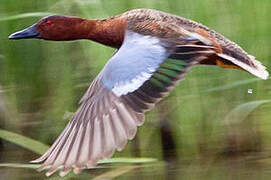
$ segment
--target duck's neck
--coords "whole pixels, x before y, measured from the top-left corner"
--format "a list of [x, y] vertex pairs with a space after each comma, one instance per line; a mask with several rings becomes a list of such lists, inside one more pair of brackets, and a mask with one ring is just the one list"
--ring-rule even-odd
[[87, 39], [95, 41], [105, 45], [113, 47], [118, 48], [120, 47], [123, 41], [127, 22], [124, 20], [116, 18], [111, 18], [113, 19], [97, 20], [85, 20], [84, 23], [80, 23], [81, 28], [80, 26], [79, 30], [82, 33], [83, 37], [82, 39]]

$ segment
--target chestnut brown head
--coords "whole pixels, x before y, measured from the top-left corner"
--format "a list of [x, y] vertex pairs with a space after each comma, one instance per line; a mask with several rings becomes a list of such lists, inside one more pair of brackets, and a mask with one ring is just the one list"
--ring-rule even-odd
[[40, 21], [25, 29], [12, 34], [9, 37], [9, 39], [20, 39], [35, 38], [42, 39], [59, 41], [62, 40], [70, 40], [83, 39], [88, 36], [88, 31], [86, 30], [87, 24], [85, 23], [85, 19], [74, 17], [65, 16], [53, 15], [54, 16], [49, 16], [41, 19]]

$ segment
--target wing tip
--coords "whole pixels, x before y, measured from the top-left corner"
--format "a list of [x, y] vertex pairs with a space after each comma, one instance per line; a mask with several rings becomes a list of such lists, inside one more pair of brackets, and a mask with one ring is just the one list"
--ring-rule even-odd
[[260, 73], [259, 72], [258, 77], [264, 80], [267, 80], [269, 76], [269, 72], [266, 70], [262, 70], [264, 71], [259, 71]]
[[66, 169], [65, 168], [63, 169], [59, 172], [59, 176], [62, 177], [66, 176], [71, 170], [70, 168]]
[[269, 72], [267, 71], [265, 66], [261, 64], [262, 63], [258, 61], [254, 58], [253, 60], [252, 58], [252, 62], [255, 66], [255, 69], [253, 66], [253, 68], [249, 66], [247, 68], [243, 68], [252, 74], [264, 80], [268, 79], [269, 75]]
[[234, 64], [240, 67], [246, 71], [264, 80], [268, 79], [269, 75], [269, 72], [267, 71], [265, 66], [260, 63], [262, 62], [257, 61], [254, 56], [248, 54], [249, 60], [250, 65], [236, 59], [235, 58], [225, 54], [217, 53], [217, 55], [221, 58], [228, 60]]
[[265, 66], [263, 65], [262, 64], [262, 63], [256, 60], [254, 56], [250, 55], [247, 56], [251, 59], [251, 60], [256, 66], [257, 72], [253, 75], [255, 75], [260, 78], [264, 80], [268, 79], [269, 75], [269, 72], [267, 71]]
[[32, 163], [38, 163], [42, 162], [41, 158], [37, 158], [39, 159], [35, 159], [28, 162]]

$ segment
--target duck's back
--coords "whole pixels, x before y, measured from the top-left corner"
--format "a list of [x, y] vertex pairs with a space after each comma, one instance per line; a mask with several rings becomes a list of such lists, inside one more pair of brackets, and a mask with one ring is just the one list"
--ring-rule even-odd
[[202, 29], [209, 33], [210, 36], [225, 45], [228, 44], [232, 44], [236, 45], [236, 44], [226, 38], [222, 35], [197, 22], [178, 16], [160, 11], [151, 9], [136, 9], [134, 10], [128, 11], [120, 15], [121, 18], [126, 18], [131, 25], [137, 27], [141, 26], [144, 30], [144, 26], [145, 24], [145, 28], [149, 28], [148, 25], [150, 23], [155, 23], [163, 27], [163, 28], [174, 29], [177, 27], [182, 28], [191, 32], [195, 32], [198, 28]]
[[254, 57], [250, 55], [239, 46], [222, 35], [197, 22], [181, 17], [171, 14], [151, 9], [137, 9], [128, 11], [116, 17], [119, 17], [128, 20], [128, 28], [139, 33], [149, 35], [160, 37], [171, 37], [181, 38], [181, 33], [179, 37], [177, 37], [179, 32], [182, 32], [182, 29], [193, 33], [197, 33], [204, 36], [207, 36], [217, 42], [221, 48], [222, 52], [221, 53], [225, 54], [238, 60], [247, 65], [256, 69], [262, 69], [261, 64], [257, 61], [256, 61]]

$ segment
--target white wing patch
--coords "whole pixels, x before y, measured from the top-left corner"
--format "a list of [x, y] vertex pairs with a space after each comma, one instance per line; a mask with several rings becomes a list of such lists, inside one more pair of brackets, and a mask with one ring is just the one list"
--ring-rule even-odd
[[125, 37], [124, 41], [121, 47], [118, 51], [108, 62], [102, 72], [102, 81], [105, 87], [113, 92], [117, 96], [125, 95], [136, 90], [142, 86], [144, 82], [150, 79], [152, 75], [169, 55], [164, 45], [159, 38], [141, 34], [129, 31], [127, 31]]
[[[114, 87], [112, 90], [114, 93], [114, 94], [118, 96], [125, 95], [136, 90], [141, 86], [142, 86], [144, 82], [150, 79], [152, 75], [152, 73], [141, 72], [141, 74], [136, 76], [136, 77], [129, 81], [122, 82], [118, 82]], [[154, 72], [155, 70], [151, 68], [149, 68], [150, 72]]]

